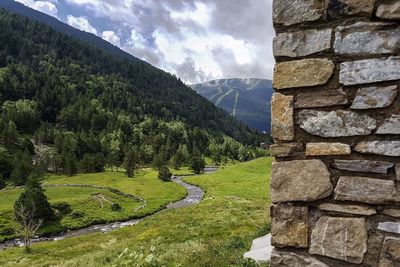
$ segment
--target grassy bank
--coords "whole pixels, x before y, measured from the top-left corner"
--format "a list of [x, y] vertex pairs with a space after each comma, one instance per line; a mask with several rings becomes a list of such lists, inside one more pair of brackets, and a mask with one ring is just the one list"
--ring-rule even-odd
[[[252, 238], [267, 233], [269, 220], [268, 208], [270, 201], [268, 187], [271, 158], [262, 158], [249, 162], [241, 163], [218, 170], [217, 173], [185, 178], [188, 182], [199, 185], [204, 188], [206, 192], [205, 199], [198, 205], [181, 209], [163, 211], [143, 221], [137, 225], [121, 229], [105, 234], [94, 234], [52, 242], [43, 243], [34, 245], [32, 254], [26, 254], [20, 247], [0, 252], [0, 266], [108, 266], [112, 265], [119, 266], [246, 266], [241, 255], [250, 247]], [[154, 265], [138, 265], [139, 262], [147, 261]], [[51, 182], [65, 182], [60, 178], [55, 178]], [[166, 195], [160, 195], [159, 198], [166, 198]]]
[[[110, 172], [87, 174], [81, 174], [73, 177], [61, 176], [47, 176], [43, 182], [50, 203], [53, 204], [61, 202], [67, 202], [73, 211], [41, 229], [41, 234], [50, 234], [55, 233], [69, 229], [76, 229], [95, 224], [115, 221], [126, 220], [136, 217], [141, 217], [154, 212], [162, 208], [170, 202], [183, 198], [186, 194], [186, 190], [177, 184], [161, 182], [157, 177], [157, 172], [150, 169], [146, 169], [138, 172], [134, 178], [128, 178], [121, 172]], [[2, 200], [0, 204], [0, 241], [17, 237], [14, 233], [15, 226], [13, 220], [13, 204], [23, 190], [24, 189], [12, 189], [10, 190], [0, 191], [0, 199]], [[134, 211], [144, 203], [139, 201], [121, 196], [107, 190], [102, 189], [70, 187], [66, 186], [58, 187], [45, 187], [50, 184], [52, 185], [77, 184], [83, 184], [101, 186], [114, 188], [126, 193], [145, 198], [148, 204], [142, 209]], [[113, 211], [111, 207], [111, 203], [117, 203], [122, 209], [118, 211]]]

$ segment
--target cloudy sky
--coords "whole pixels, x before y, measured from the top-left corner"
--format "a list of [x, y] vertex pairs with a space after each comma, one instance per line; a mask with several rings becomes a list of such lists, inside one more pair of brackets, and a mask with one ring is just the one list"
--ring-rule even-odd
[[272, 40], [274, 33], [272, 26], [271, 12], [272, 0], [45, 0], [41, 1], [29, 0], [15, 0], [26, 5], [55, 17], [67, 23], [72, 26], [97, 35], [126, 51], [158, 67], [175, 74], [187, 83], [194, 83], [223, 78], [271, 78], [274, 61], [272, 54]]

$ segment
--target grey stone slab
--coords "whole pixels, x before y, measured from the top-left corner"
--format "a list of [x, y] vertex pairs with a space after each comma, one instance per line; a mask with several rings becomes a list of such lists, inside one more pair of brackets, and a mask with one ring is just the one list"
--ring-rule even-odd
[[400, 156], [400, 141], [364, 141], [366, 142], [361, 142], [357, 144], [354, 150], [360, 153], [369, 154], [373, 154], [385, 156], [389, 156], [396, 157]]
[[332, 29], [326, 29], [322, 30], [309, 30], [297, 32], [289, 33], [282, 33], [277, 35], [273, 42], [273, 46], [274, 56], [300, 57], [309, 55], [323, 51], [327, 50], [331, 47], [331, 43]]
[[398, 222], [379, 222], [378, 225], [378, 230], [391, 233], [400, 234], [400, 223]]
[[306, 110], [298, 111], [297, 122], [302, 129], [313, 135], [324, 137], [333, 137], [354, 136], [369, 135], [376, 127], [376, 120], [368, 115], [363, 115], [350, 111], [339, 110], [337, 111], [328, 111]]
[[324, 107], [340, 105], [348, 105], [348, 100], [347, 95], [342, 88], [337, 89], [329, 89], [320, 91], [306, 92], [299, 93], [296, 97], [295, 108], [305, 108]]
[[337, 27], [335, 37], [334, 49], [336, 54], [376, 54], [395, 53], [400, 44], [400, 29], [386, 30], [380, 30], [380, 28], [391, 24], [389, 23], [374, 23], [361, 22], [348, 26], [343, 26]]
[[332, 164], [333, 167], [337, 169], [350, 171], [357, 172], [365, 172], [380, 173], [384, 173], [382, 174], [388, 173], [389, 169], [393, 168], [395, 163], [379, 161], [357, 160], [343, 160], [335, 159], [333, 163]]
[[365, 177], [341, 176], [334, 191], [335, 192], [334, 196], [335, 200], [341, 200], [361, 202], [371, 204], [384, 204], [389, 202], [393, 202], [399, 199], [396, 193], [395, 183], [391, 180], [376, 179], [372, 178]]
[[278, 267], [329, 267], [329, 266], [319, 260], [315, 258], [305, 254], [301, 254], [293, 252], [285, 251], [274, 248], [272, 252], [271, 261], [271, 266]]
[[278, 24], [282, 24], [287, 26], [309, 21], [314, 21], [319, 19], [323, 17], [324, 9], [324, 0], [274, 0], [273, 3], [273, 19], [274, 23]]
[[389, 106], [392, 104], [398, 93], [397, 86], [389, 86], [387, 87], [372, 87], [362, 88], [357, 91], [357, 94], [351, 106], [351, 109], [363, 109], [384, 108]]
[[393, 1], [393, 3], [383, 4], [379, 5], [378, 10], [377, 8], [376, 16], [384, 19], [395, 20], [399, 20], [400, 18], [400, 2], [398, 1]]
[[380, 59], [370, 59], [348, 62], [341, 63], [340, 68], [340, 72], [339, 79], [341, 84], [348, 85], [366, 84], [385, 81], [400, 80], [400, 56], [395, 56], [397, 57], [392, 57]]
[[395, 135], [400, 134], [400, 115], [396, 115], [392, 114], [390, 118], [386, 119], [381, 126], [379, 126], [376, 132], [376, 134], [390, 134]]

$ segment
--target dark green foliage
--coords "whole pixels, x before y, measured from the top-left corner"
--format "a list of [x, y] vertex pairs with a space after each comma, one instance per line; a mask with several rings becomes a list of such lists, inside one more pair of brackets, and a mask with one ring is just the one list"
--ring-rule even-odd
[[120, 211], [121, 211], [122, 207], [117, 203], [112, 203], [111, 206], [111, 210], [115, 212]]
[[75, 155], [71, 153], [67, 153], [64, 157], [63, 162], [64, 160], [63, 166], [64, 174], [68, 176], [75, 176], [77, 173], [77, 161]]
[[137, 155], [134, 150], [128, 150], [128, 152], [126, 154], [124, 162], [126, 172], [125, 170], [125, 172], [128, 177], [133, 177], [136, 166], [136, 161], [137, 163], [138, 159]]
[[71, 214], [71, 217], [74, 219], [82, 218], [85, 217], [86, 214], [82, 211], [76, 210], [77, 211], [73, 211]]
[[0, 190], [6, 187], [6, 184], [2, 175], [1, 173], [0, 175]]
[[18, 186], [21, 185], [25, 184], [33, 169], [32, 163], [32, 159], [27, 151], [23, 151], [25, 152], [18, 152], [16, 153], [13, 165], [13, 169], [11, 173], [10, 178], [14, 185]]
[[169, 168], [164, 165], [160, 167], [158, 177], [159, 179], [165, 182], [170, 182], [171, 180], [172, 174], [169, 169]]
[[[38, 220], [42, 220], [46, 222], [50, 221], [53, 217], [53, 212], [42, 187], [37, 177], [31, 177], [26, 184], [25, 191], [21, 193], [20, 197], [17, 200], [14, 205], [14, 208], [23, 207], [34, 211], [34, 219]], [[19, 222], [24, 219], [20, 217], [17, 212], [15, 213], [16, 219]]]
[[72, 209], [69, 203], [65, 202], [58, 202], [51, 205], [52, 208], [57, 210], [58, 211], [63, 215], [66, 215], [71, 213], [72, 211]]
[[198, 154], [194, 154], [191, 159], [190, 166], [193, 171], [195, 174], [199, 174], [204, 171], [205, 166], [205, 162], [203, 158]]
[[81, 160], [78, 165], [79, 167], [79, 171], [85, 173], [101, 172], [104, 171], [105, 163], [105, 158], [102, 153], [92, 154], [86, 153]]

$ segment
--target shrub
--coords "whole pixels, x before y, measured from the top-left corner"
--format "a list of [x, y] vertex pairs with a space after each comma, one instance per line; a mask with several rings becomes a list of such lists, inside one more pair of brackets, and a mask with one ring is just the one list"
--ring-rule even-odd
[[77, 211], [73, 211], [71, 214], [71, 217], [74, 219], [82, 218], [86, 215], [83, 211], [75, 210]]
[[163, 181], [166, 182], [172, 181], [171, 180], [172, 174], [169, 169], [169, 168], [164, 165], [165, 166], [161, 166], [159, 171], [158, 178]]
[[66, 215], [71, 213], [72, 211], [72, 209], [69, 203], [65, 202], [58, 202], [51, 205], [52, 208], [58, 210], [62, 215]]
[[114, 212], [121, 211], [122, 207], [117, 203], [112, 203], [111, 206], [111, 210]]
[[192, 170], [193, 170], [195, 174], [199, 174], [204, 171], [205, 166], [205, 162], [203, 158], [199, 155], [194, 155], [191, 159], [190, 166]]

